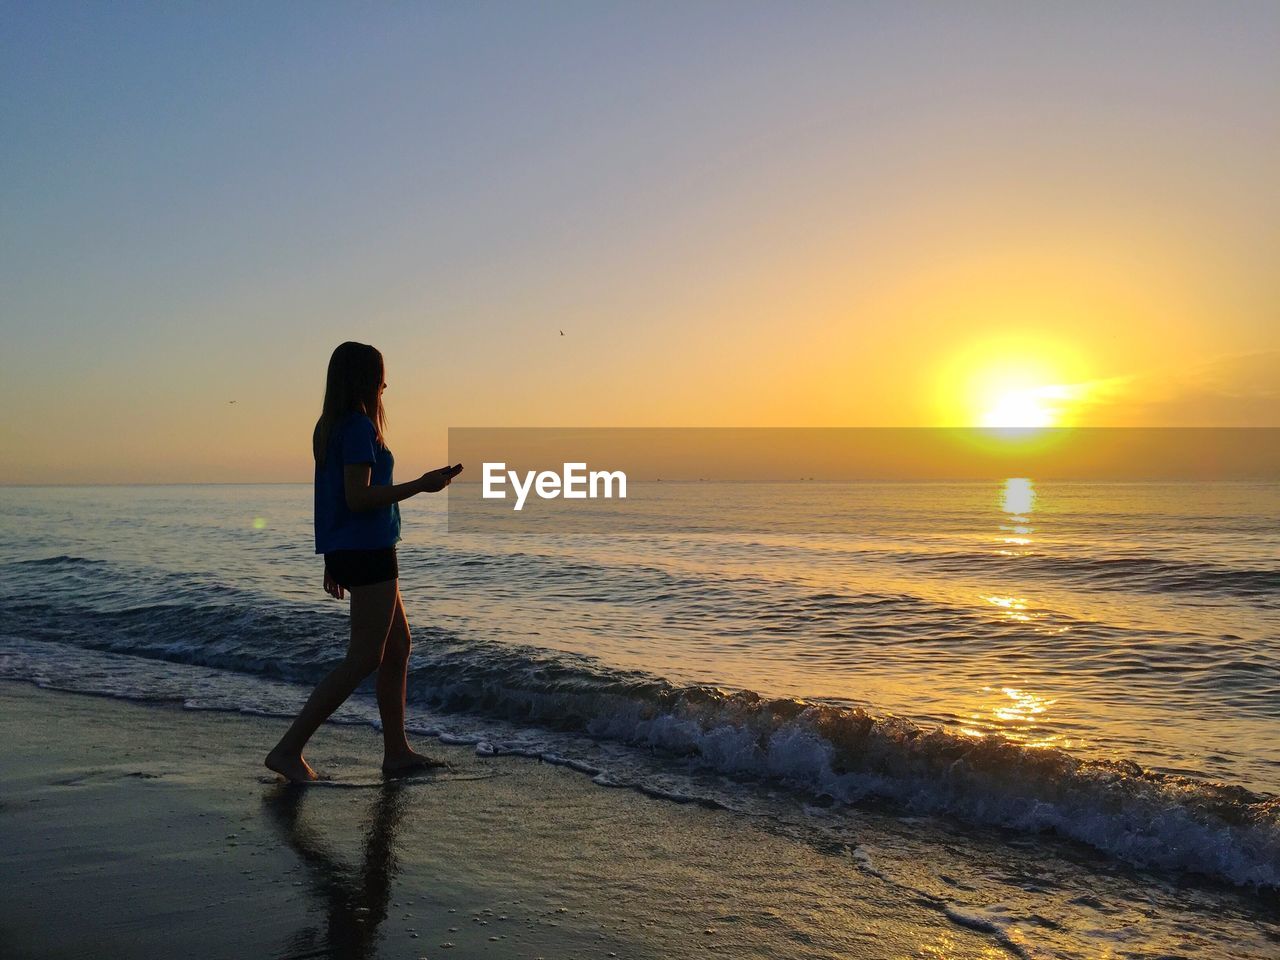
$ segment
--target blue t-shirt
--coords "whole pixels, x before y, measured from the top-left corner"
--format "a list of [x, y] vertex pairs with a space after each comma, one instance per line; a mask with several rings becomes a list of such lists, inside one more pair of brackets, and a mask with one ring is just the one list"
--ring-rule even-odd
[[324, 462], [315, 467], [315, 522], [316, 554], [347, 549], [381, 549], [393, 546], [400, 540], [401, 521], [398, 504], [361, 512], [351, 511], [346, 503], [344, 469], [349, 464], [371, 464], [371, 486], [391, 485], [394, 459], [390, 451], [379, 444], [373, 422], [362, 413], [353, 412], [337, 422], [331, 430]]

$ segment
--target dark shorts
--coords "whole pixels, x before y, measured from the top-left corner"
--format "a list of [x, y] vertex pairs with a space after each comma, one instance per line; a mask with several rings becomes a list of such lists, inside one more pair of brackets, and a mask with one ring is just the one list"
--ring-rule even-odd
[[324, 554], [325, 568], [329, 575], [346, 589], [398, 579], [398, 565], [395, 547], [381, 549], [363, 550], [339, 550]]

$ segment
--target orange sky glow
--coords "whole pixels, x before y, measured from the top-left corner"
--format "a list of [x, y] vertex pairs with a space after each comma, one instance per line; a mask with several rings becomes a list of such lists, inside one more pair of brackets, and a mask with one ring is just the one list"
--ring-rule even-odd
[[252, 31], [212, 30], [202, 11], [167, 11], [133, 32], [89, 8], [74, 22], [21, 13], [6, 45], [0, 87], [22, 91], [3, 105], [4, 257], [0, 258], [0, 483], [307, 481], [328, 353], [347, 338], [376, 344], [387, 358], [389, 438], [401, 477], [444, 463], [448, 427], [1129, 427], [1280, 426], [1280, 324], [1275, 323], [1280, 184], [1266, 160], [1279, 154], [1280, 7], [1256, 4], [1221, 18], [1207, 5], [1134, 4], [1103, 17], [1068, 5], [976, 11], [874, 5], [649, 10], [645, 5], [568, 15], [515, 9], [497, 23], [482, 11], [433, 7], [324, 12], [304, 31], [270, 13]]

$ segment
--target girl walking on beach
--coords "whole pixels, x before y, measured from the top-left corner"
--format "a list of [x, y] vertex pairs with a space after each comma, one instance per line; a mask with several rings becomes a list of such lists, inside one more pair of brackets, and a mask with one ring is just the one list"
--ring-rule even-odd
[[345, 659], [319, 683], [285, 735], [265, 759], [265, 766], [289, 780], [303, 782], [318, 778], [301, 754], [309, 738], [371, 672], [377, 671], [376, 692], [384, 739], [383, 774], [397, 776], [444, 764], [411, 750], [404, 731], [407, 665], [412, 642], [399, 588], [395, 545], [400, 539], [399, 502], [417, 494], [442, 491], [461, 470], [461, 466], [439, 468], [401, 485], [392, 483], [393, 456], [385, 444], [382, 393], [385, 388], [383, 356], [372, 346], [348, 341], [335, 348], [329, 363], [323, 409], [314, 431], [316, 552], [325, 555], [324, 590], [337, 599], [351, 594], [351, 637]]

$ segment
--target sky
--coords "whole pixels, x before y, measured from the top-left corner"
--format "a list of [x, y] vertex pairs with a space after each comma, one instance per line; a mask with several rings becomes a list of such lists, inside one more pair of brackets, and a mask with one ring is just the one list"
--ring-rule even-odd
[[328, 356], [345, 339], [375, 344], [387, 359], [388, 439], [402, 480], [445, 462], [448, 427], [596, 426], [1280, 426], [1280, 177], [1280, 4], [1269, 2], [738, 3], [103, 4], [0, 4], [0, 483], [307, 481]]

